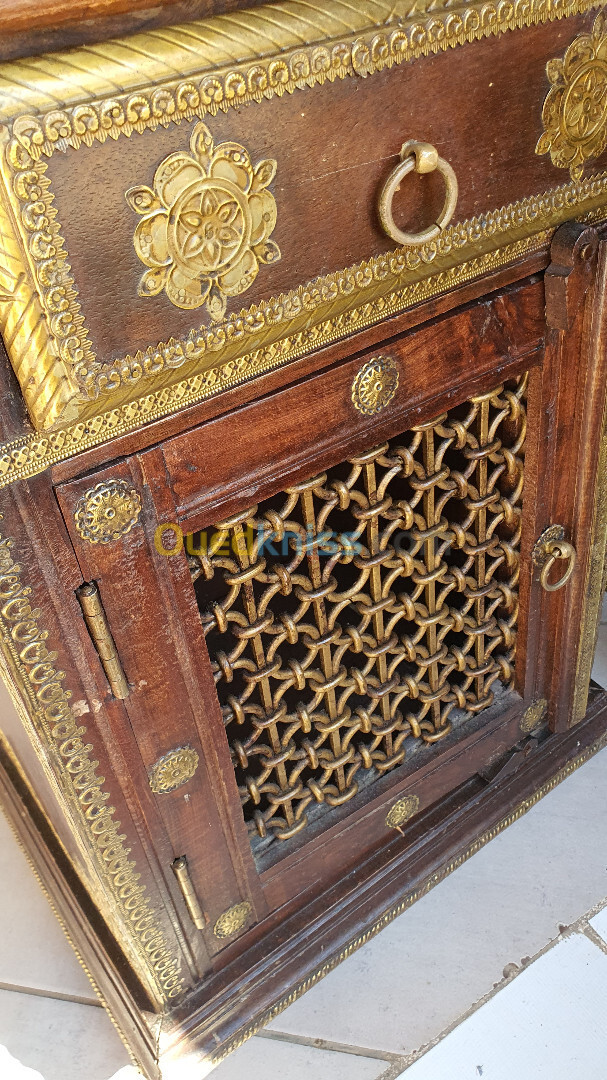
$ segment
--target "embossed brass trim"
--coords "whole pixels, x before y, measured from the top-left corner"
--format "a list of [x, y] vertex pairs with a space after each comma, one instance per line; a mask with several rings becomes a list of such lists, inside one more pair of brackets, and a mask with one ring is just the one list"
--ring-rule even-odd
[[23, 696], [32, 725], [45, 750], [45, 757], [75, 824], [76, 835], [85, 846], [87, 857], [99, 880], [99, 903], [102, 913], [107, 912], [110, 927], [119, 919], [118, 939], [155, 999], [161, 1004], [180, 995], [185, 987], [180, 972], [180, 960], [172, 954], [156, 921], [155, 915], [127, 847], [108, 794], [103, 789], [105, 779], [97, 774], [98, 763], [91, 758], [92, 745], [83, 741], [87, 729], [75, 719], [70, 703], [71, 693], [62, 686], [66, 674], [55, 668], [57, 653], [49, 651], [46, 632], [40, 626], [41, 612], [30, 604], [31, 589], [23, 583], [21, 566], [11, 557], [12, 540], [0, 536], [0, 636], [4, 653]]
[[379, 355], [365, 362], [355, 377], [352, 388], [352, 401], [356, 409], [366, 415], [373, 415], [383, 410], [393, 399], [397, 391], [399, 383], [399, 368], [397, 363], [390, 357]]
[[168, 752], [159, 758], [152, 767], [149, 778], [149, 784], [152, 791], [156, 794], [163, 794], [171, 792], [186, 784], [195, 775], [199, 762], [199, 755], [191, 746], [184, 745]]
[[135, 490], [130, 488], [126, 481], [113, 479], [98, 484], [84, 493], [78, 501], [74, 514], [76, 529], [82, 538], [92, 544], [107, 544], [126, 536], [138, 522], [142, 508], [141, 498]]
[[242, 929], [246, 924], [252, 913], [252, 906], [247, 900], [236, 905], [229, 909], [218, 918], [214, 926], [214, 935], [219, 939], [224, 939], [232, 936]]
[[519, 725], [521, 732], [528, 734], [538, 728], [547, 713], [548, 703], [545, 699], [538, 699], [529, 706], [522, 715]]
[[400, 915], [444, 880], [508, 827], [523, 816], [556, 787], [607, 745], [607, 733], [566, 765], [494, 826], [483, 833], [449, 863], [425, 879], [416, 889], [405, 896], [403, 900], [380, 916], [370, 927], [343, 947], [339, 952], [328, 959], [284, 997], [256, 1017], [253, 1022], [239, 1031], [235, 1037], [212, 1057], [213, 1064], [217, 1065], [268, 1024], [350, 956], [373, 938]]
[[[0, 161], [3, 183], [0, 242], [7, 266], [0, 289], [0, 328], [9, 342], [9, 353], [38, 431], [74, 421], [104, 423], [95, 397], [105, 397], [104, 408], [120, 408], [133, 398], [137, 381], [153, 377], [154, 389], [174, 388], [176, 367], [186, 363], [195, 371], [207, 369], [219, 351], [226, 363], [277, 344], [310, 326], [310, 311], [317, 310], [319, 322], [390, 293], [395, 286], [384, 256], [269, 301], [203, 332], [192, 332], [184, 341], [161, 344], [115, 364], [98, 363], [88, 342], [42, 158], [61, 150], [208, 114], [350, 75], [367, 75], [414, 58], [520, 27], [572, 16], [598, 5], [588, 0], [522, 0], [460, 4], [422, 0], [376, 0], [371, 11], [339, 0], [325, 0], [314, 6], [302, 0], [285, 0], [277, 20], [275, 7], [225, 16], [46, 57], [0, 65], [0, 129], [4, 125]], [[593, 209], [581, 190], [572, 197], [549, 192], [553, 207], [542, 205], [543, 196], [519, 203], [524, 213], [502, 228], [504, 209], [465, 225], [466, 237], [454, 229], [447, 248], [445, 234], [412, 269], [411, 282], [425, 275], [424, 265], [450, 253], [445, 270], [457, 260], [476, 258], [499, 245], [499, 232], [508, 243], [557, 224], [575, 208], [584, 213]], [[256, 375], [255, 364], [243, 377]]]
[[70, 50], [63, 53], [12, 61], [0, 66], [0, 122], [12, 127], [11, 157], [21, 169], [39, 155], [99, 141], [222, 110], [353, 75], [367, 76], [391, 66], [484, 38], [492, 38], [515, 29], [565, 18], [603, 6], [601, 0], [471, 0], [459, 4], [450, 0], [374, 0], [373, 4], [354, 4], [341, 0], [286, 0], [279, 6], [239, 12]]
[[388, 827], [398, 829], [419, 811], [420, 799], [416, 796], [404, 796], [395, 802], [387, 814], [385, 823]]
[[551, 160], [556, 167], [569, 168], [573, 180], [581, 177], [585, 163], [601, 155], [607, 144], [607, 25], [605, 14], [602, 10], [595, 20], [591, 33], [579, 34], [568, 47], [563, 59], [552, 59], [545, 70], [552, 85], [544, 103], [542, 118], [545, 130], [536, 147], [536, 153], [541, 155], [550, 152]]

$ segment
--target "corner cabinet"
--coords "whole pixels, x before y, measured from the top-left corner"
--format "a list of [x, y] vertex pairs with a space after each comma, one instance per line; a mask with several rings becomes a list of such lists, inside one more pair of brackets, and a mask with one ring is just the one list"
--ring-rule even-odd
[[[32, 59], [34, 74], [18, 108], [7, 87], [19, 85], [19, 57], [0, 66], [0, 102], [5, 112], [0, 310], [4, 341], [0, 571], [2, 667], [18, 708], [0, 741], [0, 788], [4, 806], [127, 1044], [150, 1078], [160, 1076], [159, 1031], [165, 1060], [191, 1055], [218, 1060], [508, 824], [607, 741], [607, 696], [589, 679], [604, 581], [607, 497], [605, 301], [607, 188], [604, 174], [587, 164], [605, 151], [607, 120], [597, 113], [592, 131], [564, 116], [580, 41], [599, 58], [604, 41], [602, 15], [544, 10], [484, 33], [484, 7], [465, 10], [471, 30], [449, 56], [402, 13], [399, 31], [359, 11], [345, 37], [334, 0], [321, 4], [329, 32], [309, 25], [306, 49], [292, 40], [302, 4], [282, 3], [281, 48], [272, 55], [262, 29], [274, 6], [148, 33], [157, 46], [143, 90], [129, 83], [119, 101], [105, 95], [121, 50], [140, 49], [146, 35], [105, 45], [97, 86], [88, 75], [60, 114], [43, 113], [45, 64], [69, 82], [62, 56]], [[527, 156], [496, 142], [493, 95], [480, 89], [485, 64], [529, 146]], [[461, 75], [487, 111], [478, 136], [487, 154], [470, 157]], [[252, 58], [229, 73], [219, 31], [229, 24]], [[208, 71], [184, 46], [188, 33], [209, 44]], [[452, 87], [454, 116], [429, 92], [439, 79]], [[530, 78], [511, 82], [514, 47]], [[357, 108], [357, 141], [346, 123]], [[398, 140], [425, 131], [427, 142]]]

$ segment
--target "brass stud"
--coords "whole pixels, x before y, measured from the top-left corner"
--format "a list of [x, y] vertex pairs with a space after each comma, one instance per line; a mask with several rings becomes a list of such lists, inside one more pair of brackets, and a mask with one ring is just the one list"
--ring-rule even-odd
[[407, 821], [419, 811], [420, 799], [414, 795], [412, 796], [405, 796], [396, 801], [388, 812], [385, 822], [388, 827], [398, 829]]

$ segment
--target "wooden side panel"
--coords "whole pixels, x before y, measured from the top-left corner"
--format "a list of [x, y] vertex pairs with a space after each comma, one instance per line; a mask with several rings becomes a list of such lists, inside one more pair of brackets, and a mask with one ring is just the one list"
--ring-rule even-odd
[[[237, 793], [229, 791], [229, 756], [224, 745], [221, 761], [217, 759], [218, 734], [222, 734], [221, 720], [213, 691], [198, 617], [189, 619], [180, 573], [172, 572], [169, 559], [157, 549], [154, 542], [164, 487], [161, 468], [151, 453], [142, 470], [136, 460], [107, 469], [60, 489], [59, 497], [85, 580], [96, 581], [131, 692], [124, 702], [137, 750], [129, 765], [149, 805], [147, 823], [159, 860], [158, 870], [175, 899], [176, 909], [183, 913], [185, 905], [171, 871], [174, 860], [185, 855], [206, 924], [196, 932], [187, 914], [183, 916], [202, 970], [224, 943], [214, 932], [215, 922], [225, 911], [242, 902], [251, 904], [251, 917], [260, 917], [266, 909], [254, 875], [246, 837], [235, 835], [229, 798]], [[73, 517], [80, 501], [98, 485], [122, 481], [139, 494], [144, 506], [141, 518], [128, 534], [110, 543], [92, 543], [80, 536]], [[151, 793], [150, 782], [156, 764], [172, 751], [184, 747], [194, 751], [199, 759], [193, 780], [171, 791]], [[154, 506], [152, 492], [160, 505]]]

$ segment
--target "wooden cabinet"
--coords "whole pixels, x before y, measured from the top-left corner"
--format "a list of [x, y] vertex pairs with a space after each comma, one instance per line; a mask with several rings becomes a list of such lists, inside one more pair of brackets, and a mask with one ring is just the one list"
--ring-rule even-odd
[[[605, 742], [607, 699], [589, 680], [604, 571], [606, 529], [605, 174], [600, 171], [607, 126], [600, 108], [589, 127], [567, 113], [566, 87], [578, 85], [577, 56], [600, 56], [604, 25], [577, 4], [563, 12], [532, 5], [510, 12], [472, 4], [463, 14], [368, 12], [326, 0], [313, 15], [294, 1], [168, 29], [157, 12], [147, 33], [87, 51], [87, 28], [55, 28], [77, 52], [21, 60], [18, 34], [6, 38], [11, 60], [0, 67], [4, 159], [0, 192], [0, 321], [7, 352], [2, 364], [0, 598], [3, 668], [20, 708], [0, 741], [0, 785], [6, 806], [123, 1035], [149, 1076], [158, 1076], [158, 1022], [165, 1056], [221, 1057], [515, 818]], [[143, 71], [118, 72], [134, 54], [146, 57]], [[99, 67], [73, 75], [94, 53]], [[395, 232], [414, 232], [395, 249]]]

